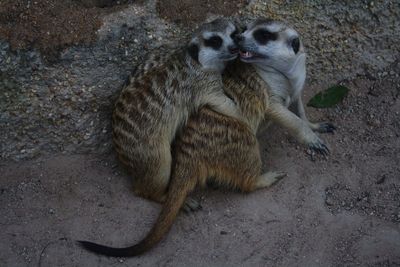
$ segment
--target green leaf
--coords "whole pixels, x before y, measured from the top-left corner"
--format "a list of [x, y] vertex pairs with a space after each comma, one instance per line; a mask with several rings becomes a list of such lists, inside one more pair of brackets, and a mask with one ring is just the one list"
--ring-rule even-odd
[[349, 90], [346, 86], [336, 85], [329, 88], [324, 91], [318, 93], [313, 97], [310, 100], [307, 104], [307, 106], [309, 106], [317, 108], [326, 108], [331, 107], [337, 104], [342, 101], [344, 97], [348, 94]]

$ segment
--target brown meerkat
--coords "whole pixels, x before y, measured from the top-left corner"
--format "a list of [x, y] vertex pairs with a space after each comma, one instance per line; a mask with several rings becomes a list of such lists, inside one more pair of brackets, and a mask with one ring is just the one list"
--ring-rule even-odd
[[172, 159], [171, 154], [171, 144], [176, 134], [185, 124], [190, 114], [194, 113], [202, 106], [207, 104], [216, 111], [226, 115], [236, 117], [240, 116], [235, 103], [224, 94], [221, 74], [227, 62], [235, 59], [238, 55], [238, 50], [232, 38], [236, 28], [231, 22], [225, 19], [217, 19], [209, 23], [204, 24], [194, 33], [188, 46], [183, 48], [160, 55], [151, 54], [146, 62], [140, 66], [128, 85], [123, 89], [116, 103], [113, 115], [113, 138], [115, 149], [121, 162], [126, 165], [133, 178], [134, 190], [137, 195], [162, 203], [169, 183]]
[[[196, 30], [187, 46], [161, 54], [151, 54], [145, 62], [139, 66], [127, 86], [123, 88], [116, 102], [113, 114], [113, 138], [115, 149], [121, 162], [126, 166], [133, 177], [134, 191], [137, 195], [162, 203], [164, 202], [170, 178], [172, 161], [171, 150], [171, 145], [176, 135], [186, 123], [190, 115], [198, 111], [201, 107], [206, 105], [215, 111], [230, 117], [241, 117], [236, 104], [224, 94], [222, 79], [222, 73], [228, 61], [236, 59], [239, 51], [233, 39], [237, 31], [235, 25], [228, 20], [220, 18], [204, 24]], [[196, 201], [190, 201], [186, 204], [193, 209], [199, 206]], [[82, 241], [83, 245], [90, 243]]]
[[[201, 108], [199, 112], [191, 116], [183, 131], [179, 134], [173, 145], [173, 162], [171, 178], [166, 200], [159, 216], [152, 229], [144, 239], [134, 246], [123, 248], [113, 248], [86, 242], [85, 247], [94, 252], [109, 256], [127, 257], [142, 254], [158, 243], [169, 230], [188, 194], [197, 186], [204, 186], [209, 181], [246, 192], [270, 186], [286, 174], [282, 172], [267, 172], [262, 174], [260, 150], [256, 135], [258, 128], [263, 121], [270, 120], [287, 127], [289, 131], [312, 149], [323, 154], [330, 152], [321, 140], [308, 130], [308, 128], [322, 132], [334, 131], [334, 127], [328, 123], [311, 123], [306, 119], [300, 96], [305, 77], [305, 53], [297, 32], [281, 22], [259, 19], [249, 25], [247, 30], [237, 38], [240, 45], [242, 61], [251, 63], [236, 62], [228, 67], [223, 77], [225, 93], [238, 105], [242, 115], [241, 119], [230, 118], [214, 111], [207, 106]], [[289, 114], [287, 108], [292, 103], [296, 104], [298, 116]]]

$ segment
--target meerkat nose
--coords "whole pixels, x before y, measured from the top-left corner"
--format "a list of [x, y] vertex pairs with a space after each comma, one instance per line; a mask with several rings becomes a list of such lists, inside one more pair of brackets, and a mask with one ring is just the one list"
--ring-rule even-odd
[[235, 54], [239, 53], [239, 48], [236, 46], [229, 46], [228, 48], [231, 54]]

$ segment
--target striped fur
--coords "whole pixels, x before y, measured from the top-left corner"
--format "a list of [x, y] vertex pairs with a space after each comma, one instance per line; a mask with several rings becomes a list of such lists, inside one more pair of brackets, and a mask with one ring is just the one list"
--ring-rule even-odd
[[113, 116], [113, 138], [116, 151], [122, 163], [127, 166], [134, 179], [134, 190], [140, 196], [160, 202], [164, 201], [171, 172], [171, 144], [177, 133], [186, 123], [188, 116], [196, 111], [201, 107], [208, 104], [215, 110], [223, 114], [236, 117], [240, 116], [235, 104], [224, 94], [220, 71], [207, 68], [200, 62], [205, 61], [209, 62], [213, 52], [233, 56], [226, 45], [221, 47], [220, 51], [212, 50], [202, 47], [203, 32], [220, 32], [228, 38], [227, 42], [234, 43], [229, 34], [236, 28], [226, 20], [220, 19], [204, 25], [194, 34], [191, 43], [198, 45], [199, 55], [194, 58], [188, 54], [186, 48], [179, 49], [161, 54], [153, 54], [140, 66], [128, 85], [123, 89], [115, 105]]

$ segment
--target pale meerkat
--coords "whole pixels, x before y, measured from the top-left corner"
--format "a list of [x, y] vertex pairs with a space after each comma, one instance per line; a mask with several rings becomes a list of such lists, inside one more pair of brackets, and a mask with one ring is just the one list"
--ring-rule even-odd
[[[244, 33], [237, 35], [236, 40], [240, 50], [240, 60], [252, 66], [256, 72], [252, 75], [259, 75], [265, 82], [268, 85], [267, 90], [269, 98], [269, 105], [266, 115], [266, 119], [281, 125], [285, 128], [300, 142], [306, 145], [312, 150], [325, 155], [329, 154], [329, 149], [325, 144], [313, 131], [323, 133], [334, 132], [335, 128], [332, 124], [327, 122], [319, 123], [311, 123], [307, 118], [302, 101], [301, 94], [303, 90], [306, 77], [306, 54], [301, 40], [297, 31], [292, 28], [288, 27], [285, 23], [266, 19], [258, 19], [248, 25], [247, 29]], [[289, 106], [293, 107], [294, 113], [288, 109]]]
[[202, 25], [193, 35], [188, 45], [178, 50], [160, 55], [152, 54], [146, 62], [140, 66], [128, 85], [123, 89], [116, 103], [113, 115], [113, 137], [115, 149], [121, 162], [126, 166], [133, 177], [134, 191], [137, 195], [162, 203], [169, 183], [171, 168], [171, 144], [176, 134], [185, 124], [190, 114], [194, 113], [202, 106], [208, 104], [216, 111], [229, 116], [240, 117], [236, 104], [224, 94], [221, 74], [227, 62], [235, 59], [238, 55], [238, 50], [233, 40], [233, 34], [237, 31], [235, 25], [226, 19], [218, 19]]
[[[225, 92], [238, 106], [242, 115], [241, 119], [232, 118], [216, 112], [206, 105], [198, 113], [191, 116], [184, 129], [177, 137], [173, 145], [173, 162], [171, 180], [165, 202], [158, 218], [151, 230], [144, 239], [134, 246], [123, 248], [113, 248], [91, 243], [86, 245], [89, 250], [104, 255], [126, 257], [142, 254], [158, 243], [169, 230], [188, 194], [197, 186], [204, 186], [209, 181], [246, 192], [270, 186], [286, 175], [284, 172], [267, 172], [263, 174], [259, 145], [256, 136], [260, 124], [265, 120], [271, 120], [286, 126], [290, 132], [311, 148], [323, 154], [328, 153], [327, 148], [320, 139], [309, 132], [308, 128], [318, 131], [326, 132], [333, 131], [334, 127], [328, 123], [313, 124], [308, 121], [302, 107], [300, 96], [305, 77], [305, 58], [304, 49], [296, 31], [281, 22], [259, 19], [249, 25], [247, 30], [237, 38], [241, 48], [241, 60], [245, 62], [254, 62], [254, 64], [236, 62], [227, 68], [223, 78]], [[286, 108], [295, 101], [299, 117], [292, 115]]]

